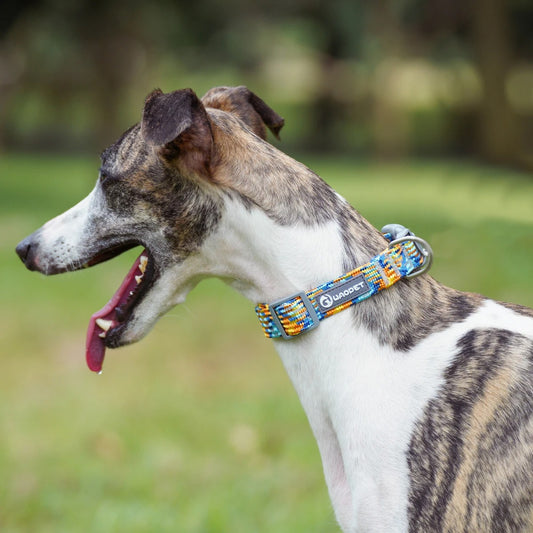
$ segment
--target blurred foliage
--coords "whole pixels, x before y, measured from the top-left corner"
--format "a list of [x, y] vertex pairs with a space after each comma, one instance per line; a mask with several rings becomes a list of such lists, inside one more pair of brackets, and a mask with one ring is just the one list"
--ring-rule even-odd
[[533, 127], [533, 10], [530, 0], [467, 0], [459, 3], [446, 0], [331, 0], [258, 1], [172, 0], [3, 0], [0, 31], [0, 147], [92, 150], [102, 148], [139, 117], [143, 97], [157, 85], [168, 91], [191, 85], [200, 95], [212, 86], [246, 84], [287, 117], [286, 143], [292, 147], [325, 151], [376, 154], [381, 157], [415, 155], [478, 155], [489, 161], [533, 166], [529, 153]]

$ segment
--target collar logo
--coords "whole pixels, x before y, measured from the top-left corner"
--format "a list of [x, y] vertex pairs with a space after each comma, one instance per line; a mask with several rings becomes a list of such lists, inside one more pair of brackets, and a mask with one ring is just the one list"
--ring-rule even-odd
[[323, 295], [319, 298], [319, 302], [322, 307], [328, 309], [333, 305], [333, 301], [332, 297], [326, 294], [327, 295]]
[[362, 274], [361, 274], [353, 278], [338, 286], [328, 290], [318, 297], [317, 302], [321, 311], [326, 312], [331, 308], [336, 307], [370, 292], [371, 290]]

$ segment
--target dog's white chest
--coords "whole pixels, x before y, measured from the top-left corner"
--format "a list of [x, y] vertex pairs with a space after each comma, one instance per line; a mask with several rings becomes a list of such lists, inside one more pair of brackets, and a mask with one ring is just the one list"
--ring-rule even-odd
[[[354, 329], [350, 312], [344, 312], [323, 322], [317, 330], [298, 341], [278, 341], [276, 346], [301, 400], [320, 448], [328, 487], [340, 523], [346, 531], [361, 530], [392, 532], [407, 530], [407, 504], [409, 485], [407, 454], [414, 425], [428, 402], [438, 392], [444, 370], [453, 357], [453, 335], [446, 331], [429, 337], [409, 353], [400, 353], [381, 345], [367, 332]], [[427, 353], [434, 354], [428, 359]]]

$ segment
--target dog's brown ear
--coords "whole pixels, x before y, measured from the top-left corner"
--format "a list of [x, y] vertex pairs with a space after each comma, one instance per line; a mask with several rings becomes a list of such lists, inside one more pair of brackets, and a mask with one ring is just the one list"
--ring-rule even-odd
[[217, 87], [210, 90], [203, 96], [202, 101], [205, 106], [220, 109], [237, 115], [255, 134], [266, 140], [266, 130], [265, 125], [279, 140], [279, 132], [284, 124], [284, 119], [273, 110], [260, 98], [243, 85], [236, 87]]
[[184, 89], [165, 94], [160, 89], [156, 89], [146, 97], [141, 124], [141, 133], [146, 142], [158, 148], [161, 155], [168, 160], [179, 158], [191, 170], [200, 174], [208, 175], [209, 163], [213, 140], [210, 124], [204, 106], [191, 89]]

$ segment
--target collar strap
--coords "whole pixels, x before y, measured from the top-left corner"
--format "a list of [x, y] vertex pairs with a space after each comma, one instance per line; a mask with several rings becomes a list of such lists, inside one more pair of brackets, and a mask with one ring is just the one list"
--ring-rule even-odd
[[325, 283], [307, 292], [298, 293], [271, 304], [259, 303], [255, 310], [267, 339], [281, 337], [289, 339], [318, 326], [320, 321], [364, 300], [391, 286], [402, 278], [412, 278], [428, 270], [432, 261], [432, 250], [428, 243], [400, 225], [390, 225], [383, 228], [384, 236], [390, 243], [386, 249], [367, 263], [334, 280]]

